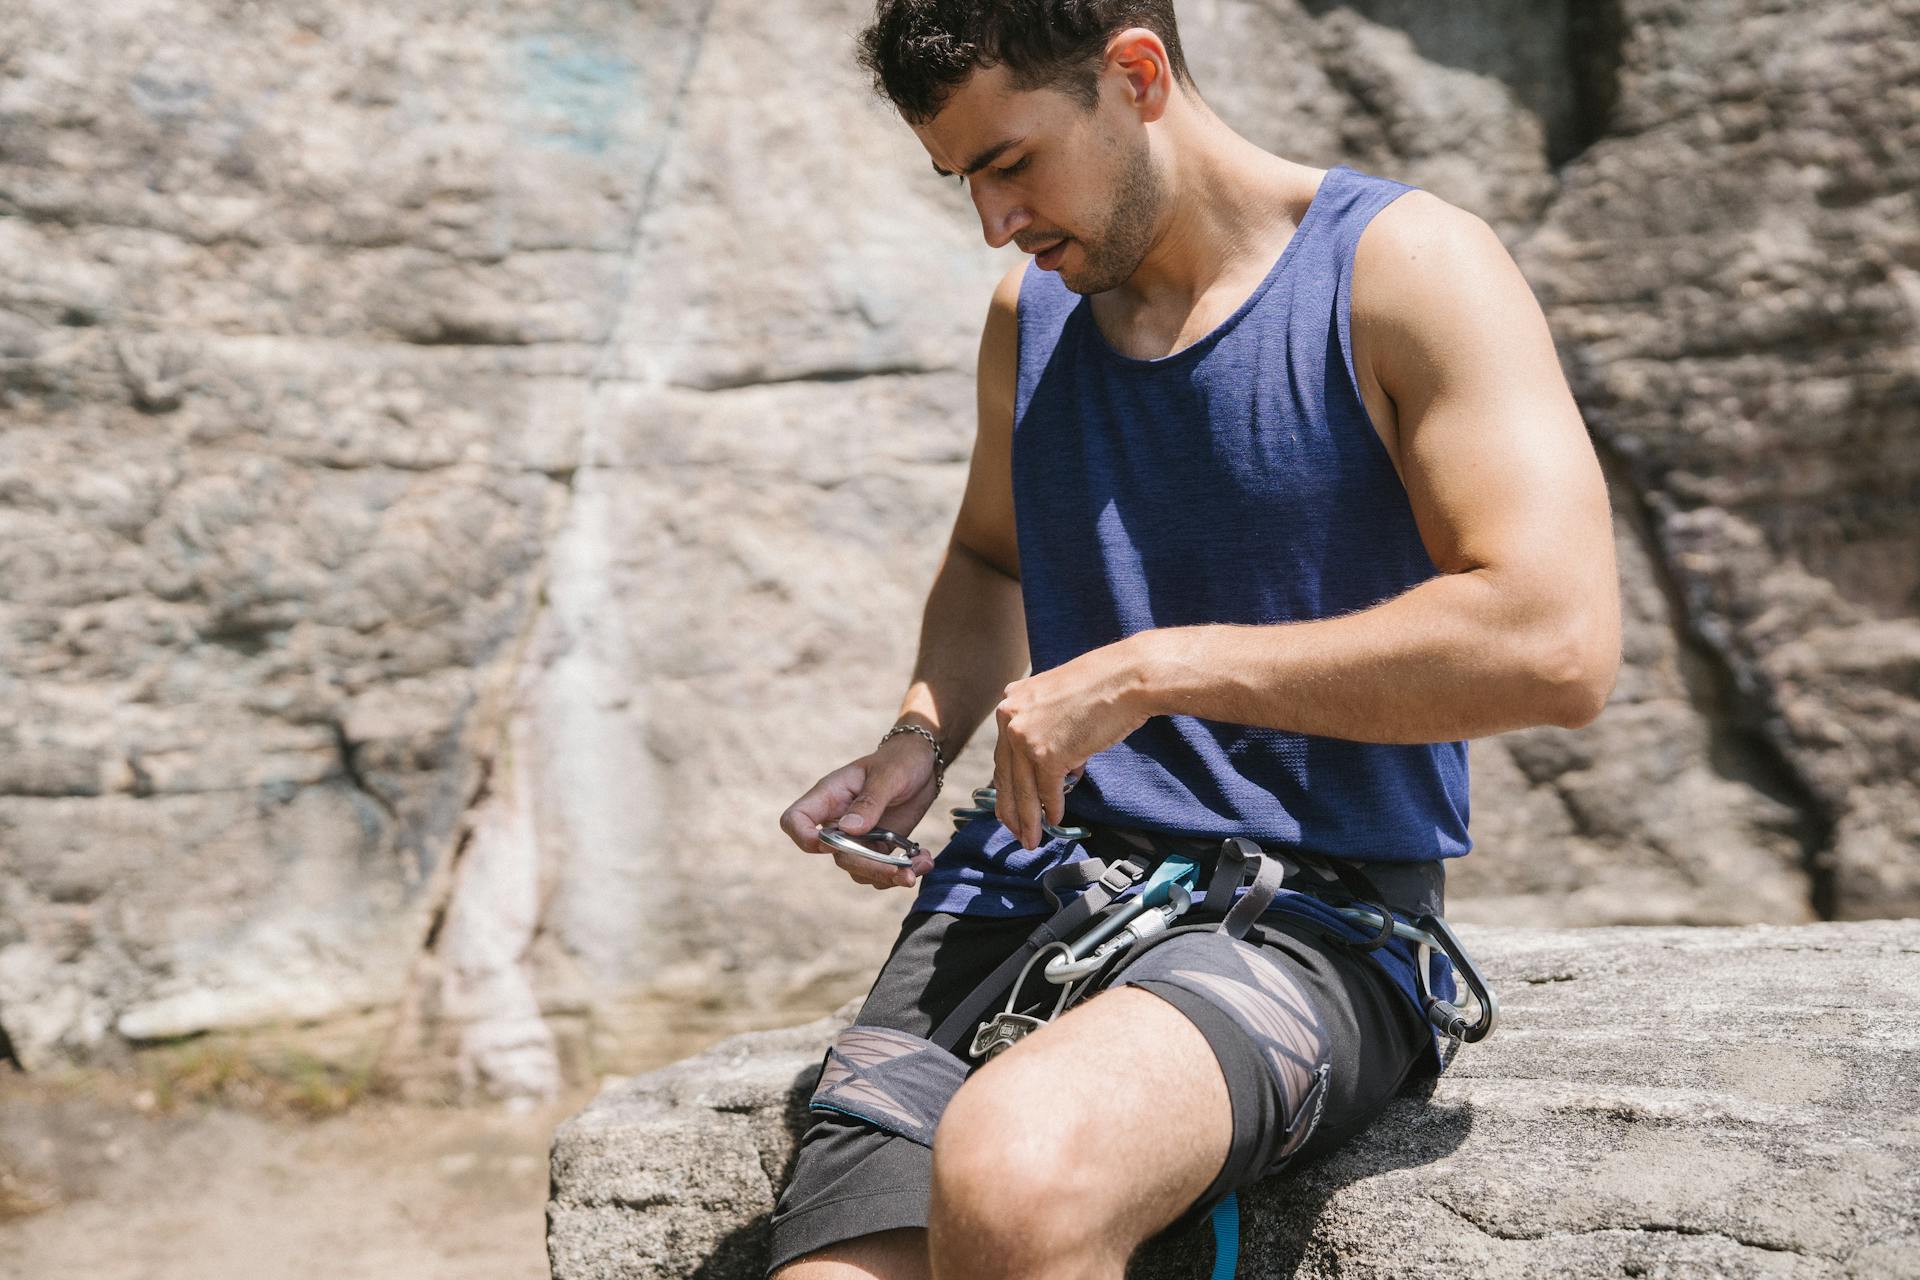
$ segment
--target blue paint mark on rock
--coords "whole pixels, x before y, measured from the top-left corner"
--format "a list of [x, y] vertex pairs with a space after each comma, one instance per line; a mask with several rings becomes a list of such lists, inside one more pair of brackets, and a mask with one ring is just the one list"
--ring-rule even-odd
[[633, 62], [595, 43], [595, 37], [585, 33], [549, 32], [526, 36], [519, 41], [517, 61], [523, 85], [522, 101], [532, 118], [531, 139], [538, 143], [593, 154], [603, 153], [613, 138], [618, 117], [639, 107], [642, 91]]

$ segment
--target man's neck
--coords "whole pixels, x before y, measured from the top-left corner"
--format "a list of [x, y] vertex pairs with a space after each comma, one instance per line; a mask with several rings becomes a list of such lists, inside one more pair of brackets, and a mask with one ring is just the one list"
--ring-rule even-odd
[[1166, 132], [1167, 180], [1173, 194], [1163, 223], [1138, 268], [1126, 282], [1101, 296], [1101, 309], [1116, 314], [1190, 315], [1211, 290], [1257, 283], [1278, 256], [1313, 195], [1320, 171], [1267, 153], [1237, 134], [1211, 113], [1189, 106]]

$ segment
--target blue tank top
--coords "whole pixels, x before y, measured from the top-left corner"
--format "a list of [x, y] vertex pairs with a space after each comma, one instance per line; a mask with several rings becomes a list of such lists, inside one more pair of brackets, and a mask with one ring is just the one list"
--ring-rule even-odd
[[[1027, 634], [1036, 673], [1145, 629], [1208, 623], [1264, 624], [1323, 618], [1370, 607], [1435, 576], [1397, 472], [1366, 412], [1353, 371], [1349, 309], [1354, 250], [1371, 217], [1412, 186], [1338, 166], [1328, 170], [1285, 249], [1245, 303], [1203, 338], [1161, 359], [1141, 360], [1118, 354], [1099, 332], [1088, 300], [1031, 265], [1020, 289], [1012, 478]], [[1466, 743], [1369, 744], [1175, 715], [1157, 717], [1092, 759], [1069, 801], [1071, 819], [1192, 835], [1247, 836], [1264, 845], [1383, 863], [1435, 862], [1469, 851]], [[922, 882], [913, 908], [1002, 916], [1045, 912], [1038, 876], [1085, 851], [1058, 839], [1028, 852], [995, 819], [975, 819], [956, 833]], [[1274, 906], [1345, 925], [1303, 894], [1283, 893]], [[1411, 954], [1387, 961], [1411, 995]]]

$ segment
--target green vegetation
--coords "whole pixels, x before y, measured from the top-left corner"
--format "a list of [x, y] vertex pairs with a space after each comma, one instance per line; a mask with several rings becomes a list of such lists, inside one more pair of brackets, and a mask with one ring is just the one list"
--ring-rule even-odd
[[154, 1108], [164, 1111], [187, 1105], [208, 1103], [295, 1114], [316, 1118], [337, 1114], [362, 1100], [385, 1093], [371, 1051], [348, 1063], [326, 1059], [300, 1048], [231, 1038], [202, 1036], [145, 1048], [136, 1055], [134, 1078], [151, 1097]]

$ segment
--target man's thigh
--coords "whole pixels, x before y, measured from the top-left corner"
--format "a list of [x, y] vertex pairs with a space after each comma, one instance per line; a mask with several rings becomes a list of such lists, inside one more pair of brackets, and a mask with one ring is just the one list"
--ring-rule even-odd
[[931, 1244], [937, 1257], [956, 1244], [971, 1257], [964, 1274], [1010, 1274], [1038, 1243], [1080, 1258], [1109, 1257], [1116, 1271], [1138, 1244], [1172, 1222], [1209, 1186], [1226, 1160], [1234, 1131], [1227, 1082], [1208, 1039], [1180, 1009], [1145, 990], [1104, 990], [1023, 1039], [972, 1074], [949, 1102], [934, 1141], [934, 1201]]
[[930, 1280], [931, 1270], [926, 1228], [898, 1228], [860, 1236], [816, 1249], [779, 1267], [771, 1280]]

